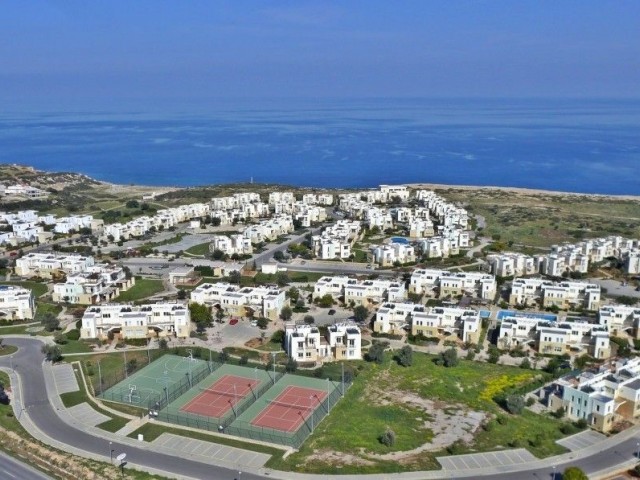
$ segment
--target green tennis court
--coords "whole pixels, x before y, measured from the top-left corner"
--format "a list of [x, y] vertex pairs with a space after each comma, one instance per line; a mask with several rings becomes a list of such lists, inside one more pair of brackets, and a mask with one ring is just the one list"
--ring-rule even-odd
[[190, 383], [194, 378], [202, 378], [202, 374], [206, 371], [207, 375], [211, 368], [206, 361], [192, 358], [173, 355], [165, 355], [129, 376], [103, 393], [100, 397], [107, 400], [139, 406], [149, 407], [157, 402], [161, 402], [168, 399], [170, 394], [180, 386]]

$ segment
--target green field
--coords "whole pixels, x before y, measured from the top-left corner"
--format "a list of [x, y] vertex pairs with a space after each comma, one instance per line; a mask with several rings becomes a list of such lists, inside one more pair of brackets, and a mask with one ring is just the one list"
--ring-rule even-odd
[[[318, 473], [366, 473], [437, 469], [436, 456], [450, 454], [444, 451], [409, 454], [401, 461], [390, 461], [377, 456], [391, 452], [408, 452], [430, 441], [435, 433], [422, 422], [430, 420], [431, 413], [412, 401], [399, 401], [406, 394], [440, 403], [452, 412], [471, 410], [485, 413], [490, 418], [507, 419], [503, 423], [491, 420], [489, 426], [478, 431], [470, 444], [455, 444], [455, 454], [493, 450], [507, 447], [515, 441], [540, 457], [561, 453], [565, 449], [555, 444], [555, 440], [563, 436], [559, 429], [562, 423], [555, 419], [526, 411], [521, 415], [506, 414], [492, 398], [507, 389], [527, 384], [537, 373], [513, 367], [463, 361], [456, 367], [448, 368], [434, 364], [432, 356], [414, 352], [412, 367], [400, 367], [388, 354], [383, 365], [360, 363], [354, 383], [346, 393], [345, 399], [338, 404], [299, 451], [284, 459], [273, 459], [268, 465], [273, 468]], [[395, 433], [396, 441], [392, 447], [384, 446], [377, 438], [389, 428]], [[333, 457], [332, 461], [323, 460], [317, 452]], [[335, 461], [335, 457], [354, 458], [350, 461]]]
[[144, 299], [154, 295], [164, 290], [163, 284], [161, 280], [148, 279], [140, 277], [136, 277], [136, 284], [128, 290], [121, 293], [115, 300], [117, 302], [131, 302]]
[[195, 245], [185, 250], [185, 254], [186, 253], [196, 256], [204, 256], [209, 253], [209, 246], [211, 242], [208, 242], [196, 245]]

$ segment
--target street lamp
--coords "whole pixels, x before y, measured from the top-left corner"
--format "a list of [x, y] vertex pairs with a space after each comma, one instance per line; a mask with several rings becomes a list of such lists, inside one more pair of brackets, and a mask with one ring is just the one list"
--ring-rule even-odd
[[112, 443], [110, 440], [109, 444], [110, 452], [110, 462], [113, 463], [113, 457], [114, 449], [112, 447]]
[[552, 480], [555, 480], [556, 478], [556, 467], [555, 465], [552, 467], [553, 471], [552, 476]]
[[637, 442], [636, 445], [636, 457], [639, 458], [640, 458], [640, 442]]

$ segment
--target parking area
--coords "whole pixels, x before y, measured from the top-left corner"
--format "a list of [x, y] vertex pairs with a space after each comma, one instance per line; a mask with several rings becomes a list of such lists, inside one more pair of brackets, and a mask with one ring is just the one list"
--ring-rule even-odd
[[173, 450], [177, 454], [181, 452], [187, 455], [194, 455], [201, 461], [205, 461], [211, 464], [216, 464], [221, 463], [242, 465], [252, 468], [259, 468], [263, 466], [270, 457], [270, 455], [241, 449], [189, 438], [168, 433], [163, 433], [156, 439], [151, 444]]
[[441, 464], [444, 470], [454, 471], [472, 469], [517, 465], [537, 460], [532, 454], [525, 449], [516, 449], [512, 450], [461, 455], [442, 457], [437, 457], [437, 461]]
[[600, 442], [607, 438], [604, 434], [589, 430], [558, 440], [556, 443], [572, 451], [580, 450]]
[[60, 394], [77, 391], [79, 390], [79, 388], [75, 374], [72, 365], [68, 364], [59, 364], [61, 365], [56, 365], [52, 368], [54, 379], [58, 393]]
[[70, 415], [76, 420], [85, 425], [95, 426], [110, 420], [110, 417], [102, 414], [93, 409], [89, 404], [85, 402], [69, 408], [67, 410]]

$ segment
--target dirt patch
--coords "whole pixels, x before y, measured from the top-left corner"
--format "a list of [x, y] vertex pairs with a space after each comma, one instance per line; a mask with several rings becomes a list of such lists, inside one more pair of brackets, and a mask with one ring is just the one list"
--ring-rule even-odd
[[364, 466], [375, 465], [375, 462], [355, 455], [323, 449], [324, 450], [319, 450], [312, 454], [306, 457], [305, 461], [308, 462], [318, 461], [336, 466], [337, 465], [357, 465]]

